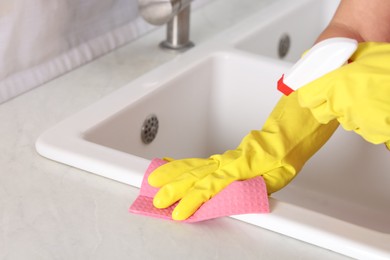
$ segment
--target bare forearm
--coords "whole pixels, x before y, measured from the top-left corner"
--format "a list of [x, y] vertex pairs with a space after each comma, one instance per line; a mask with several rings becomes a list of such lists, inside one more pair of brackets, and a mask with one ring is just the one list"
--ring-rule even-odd
[[333, 37], [346, 37], [355, 39], [361, 42], [367, 41], [386, 42], [390, 42], [390, 1], [386, 0], [342, 0], [332, 20], [329, 25], [321, 34], [318, 38], [316, 42]]

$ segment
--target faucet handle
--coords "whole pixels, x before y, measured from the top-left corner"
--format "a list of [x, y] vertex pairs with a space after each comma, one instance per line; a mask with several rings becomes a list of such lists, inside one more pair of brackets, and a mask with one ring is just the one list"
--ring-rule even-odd
[[167, 39], [160, 44], [160, 48], [179, 51], [185, 51], [195, 45], [189, 40], [190, 22], [190, 4], [192, 0], [138, 0], [139, 4], [139, 9], [142, 17], [148, 22], [154, 25], [162, 25], [167, 23]]
[[175, 15], [176, 15], [186, 7], [189, 5], [192, 0], [138, 0], [139, 5], [139, 9], [142, 17], [148, 22], [154, 25], [162, 25], [167, 23], [172, 20]]

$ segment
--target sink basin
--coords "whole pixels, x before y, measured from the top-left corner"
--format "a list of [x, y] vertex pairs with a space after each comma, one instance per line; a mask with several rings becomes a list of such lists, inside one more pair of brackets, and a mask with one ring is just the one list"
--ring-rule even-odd
[[[37, 151], [45, 157], [136, 187], [140, 187], [143, 174], [152, 158], [166, 156], [177, 158], [194, 157], [205, 157], [236, 147], [242, 138], [251, 130], [260, 128], [281, 95], [276, 89], [276, 81], [311, 44], [330, 18], [339, 1], [298, 0], [294, 1], [278, 0], [254, 16], [248, 18], [232, 28], [139, 78], [53, 127], [41, 135], [36, 144]], [[309, 161], [296, 179], [289, 186], [271, 196], [271, 214], [255, 214], [232, 216], [237, 219], [268, 229], [356, 258], [367, 259], [390, 259], [390, 227], [387, 222], [390, 211], [390, 191], [387, 186], [390, 181], [388, 153], [383, 146], [370, 145], [354, 134], [344, 131], [340, 128], [323, 148]], [[281, 35], [290, 34], [291, 45], [286, 57], [278, 57], [276, 43]], [[314, 25], [310, 28], [291, 25], [287, 20]], [[144, 143], [143, 135], [147, 136], [148, 145]]]
[[[160, 86], [141, 98], [136, 102], [94, 127], [84, 133], [85, 140], [126, 153], [149, 159], [168, 155], [172, 157], [203, 157], [222, 152], [235, 147], [250, 130], [260, 128], [280, 95], [275, 89], [275, 82], [290, 65], [279, 62], [274, 64], [252, 57], [247, 57], [230, 52], [215, 52], [190, 65], [179, 74], [169, 78]], [[151, 115], [155, 115], [159, 123], [158, 132], [155, 139], [149, 144], [145, 145], [141, 139], [141, 130], [144, 122]]]
[[[334, 12], [339, 4], [339, 0], [333, 0], [329, 1], [324, 0], [320, 1], [299, 1], [290, 6], [280, 1], [279, 11], [269, 10], [266, 15], [256, 15], [246, 21], [246, 25], [240, 25], [247, 28], [234, 43], [235, 48], [253, 53], [276, 58], [280, 58], [287, 61], [294, 62], [300, 58], [303, 52], [312, 46], [321, 31], [325, 29], [332, 17]], [[253, 24], [259, 24], [255, 28]], [[264, 23], [259, 20], [266, 20]]]

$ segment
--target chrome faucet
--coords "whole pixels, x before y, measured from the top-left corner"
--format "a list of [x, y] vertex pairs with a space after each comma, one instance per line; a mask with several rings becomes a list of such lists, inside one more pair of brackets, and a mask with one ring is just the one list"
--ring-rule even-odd
[[190, 5], [192, 0], [138, 0], [142, 17], [148, 22], [154, 25], [162, 25], [167, 23], [166, 39], [160, 43], [160, 48], [181, 51], [187, 50], [195, 45], [189, 40], [190, 30]]

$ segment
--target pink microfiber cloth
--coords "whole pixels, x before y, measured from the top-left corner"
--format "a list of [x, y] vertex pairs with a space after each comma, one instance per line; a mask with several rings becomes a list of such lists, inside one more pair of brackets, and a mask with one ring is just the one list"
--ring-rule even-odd
[[[232, 183], [204, 204], [189, 218], [182, 222], [196, 222], [225, 216], [254, 213], [269, 213], [269, 205], [265, 182], [261, 176], [243, 181], [236, 181]], [[172, 219], [171, 214], [177, 203], [165, 209], [158, 209], [153, 206], [153, 196], [157, 193], [158, 189], [149, 185], [147, 180], [150, 173], [158, 167], [166, 163], [166, 161], [159, 159], [153, 159], [145, 173], [139, 195], [131, 206], [129, 210], [132, 213], [166, 219]]]

